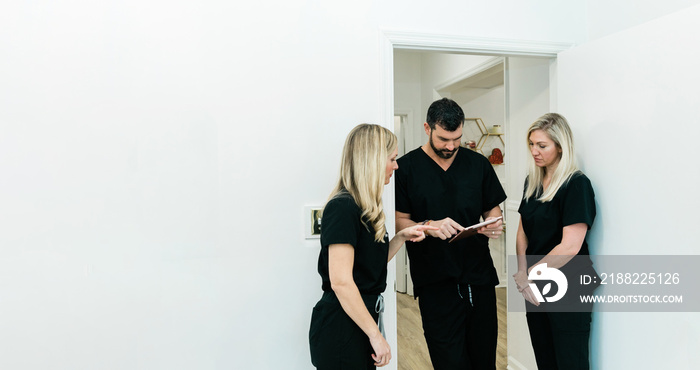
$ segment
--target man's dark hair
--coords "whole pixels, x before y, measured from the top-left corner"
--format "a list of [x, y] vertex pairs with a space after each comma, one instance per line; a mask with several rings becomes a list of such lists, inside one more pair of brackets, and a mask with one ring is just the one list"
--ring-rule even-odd
[[464, 123], [465, 118], [464, 113], [460, 106], [453, 100], [447, 98], [443, 98], [436, 101], [431, 104], [427, 112], [427, 117], [426, 121], [432, 130], [434, 130], [437, 123], [439, 125], [444, 129], [451, 132], [454, 131]]

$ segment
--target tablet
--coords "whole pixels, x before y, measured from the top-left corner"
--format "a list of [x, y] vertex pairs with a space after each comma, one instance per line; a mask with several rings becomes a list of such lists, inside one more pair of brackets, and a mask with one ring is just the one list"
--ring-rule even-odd
[[478, 229], [485, 226], [496, 222], [502, 219], [502, 216], [499, 217], [470, 226], [464, 229], [449, 240], [448, 244], [449, 243], [469, 237], [474, 235], [478, 233]]

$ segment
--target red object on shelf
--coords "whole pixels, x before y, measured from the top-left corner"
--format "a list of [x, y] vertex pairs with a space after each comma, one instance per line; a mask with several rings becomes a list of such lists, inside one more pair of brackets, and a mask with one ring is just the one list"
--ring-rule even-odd
[[488, 157], [490, 163], [493, 164], [503, 164], [503, 157], [502, 153], [499, 148], [494, 148], [492, 152], [491, 156]]

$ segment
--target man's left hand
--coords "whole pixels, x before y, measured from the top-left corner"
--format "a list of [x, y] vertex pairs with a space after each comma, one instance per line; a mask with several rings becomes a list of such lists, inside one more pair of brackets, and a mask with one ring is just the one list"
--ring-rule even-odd
[[[479, 229], [478, 233], [482, 234], [490, 238], [495, 239], [499, 238], [503, 232], [502, 219], [490, 224], [485, 226]], [[497, 217], [489, 217], [483, 221], [488, 221]]]

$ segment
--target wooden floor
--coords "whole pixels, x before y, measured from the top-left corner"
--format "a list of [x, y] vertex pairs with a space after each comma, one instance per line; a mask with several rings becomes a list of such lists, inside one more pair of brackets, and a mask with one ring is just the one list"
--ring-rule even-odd
[[[418, 306], [418, 301], [412, 297], [402, 293], [397, 293], [398, 347], [397, 351], [398, 357], [398, 370], [433, 370], [427, 348], [423, 334], [421, 318]], [[505, 288], [496, 288], [498, 321], [498, 330], [497, 357], [496, 366], [499, 370], [507, 368], [507, 340], [506, 336], [507, 330], [507, 326], [506, 292]]]

